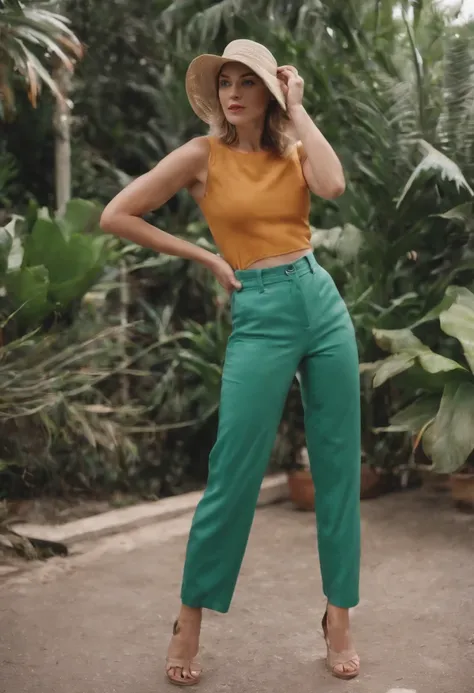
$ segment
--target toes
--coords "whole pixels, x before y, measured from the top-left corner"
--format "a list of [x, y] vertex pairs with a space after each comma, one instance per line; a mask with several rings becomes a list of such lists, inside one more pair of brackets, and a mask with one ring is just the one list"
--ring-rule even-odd
[[359, 663], [352, 659], [348, 662], [340, 662], [334, 665], [333, 670], [335, 674], [339, 674], [343, 676], [345, 674], [355, 674], [359, 669]]
[[196, 677], [192, 671], [188, 669], [182, 669], [181, 672], [181, 677], [186, 680], [193, 679], [193, 681]]
[[168, 671], [168, 675], [172, 680], [177, 681], [179, 681], [180, 675], [180, 670], [175, 669], [177, 668], [172, 668]]
[[359, 668], [359, 664], [354, 660], [349, 661], [344, 663], [339, 663], [334, 666], [334, 671], [339, 674], [351, 674], [356, 672]]
[[169, 678], [170, 678], [178, 683], [182, 682], [183, 680], [187, 680], [188, 678], [192, 678], [189, 672], [187, 672], [182, 669], [173, 668], [175, 669], [170, 669], [168, 673]]

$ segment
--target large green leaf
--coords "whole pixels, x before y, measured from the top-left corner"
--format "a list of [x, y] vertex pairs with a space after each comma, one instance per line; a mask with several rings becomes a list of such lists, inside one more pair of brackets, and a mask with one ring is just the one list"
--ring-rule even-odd
[[413, 366], [415, 362], [415, 358], [413, 355], [406, 353], [402, 353], [398, 354], [395, 354], [387, 358], [376, 370], [372, 385], [376, 388], [380, 386], [386, 381], [407, 370]]
[[471, 293], [470, 298], [464, 297], [463, 302], [456, 302], [446, 311], [440, 315], [440, 323], [441, 327], [445, 333], [458, 339], [462, 345], [465, 356], [473, 373], [474, 373], [474, 295]]
[[466, 287], [453, 285], [448, 287], [445, 294], [451, 297], [458, 303], [474, 309], [474, 294]]
[[373, 329], [373, 335], [379, 347], [394, 354], [401, 352], [411, 352], [415, 355], [421, 350], [428, 349], [413, 333], [410, 329], [391, 330]]
[[453, 473], [462, 467], [474, 449], [474, 383], [465, 382], [460, 384], [450, 384], [445, 388], [438, 413], [432, 425], [428, 427], [423, 437], [423, 447], [426, 454], [432, 461], [435, 471], [442, 473]]
[[101, 212], [101, 208], [91, 201], [80, 199], [72, 199], [67, 204], [65, 212], [61, 217], [55, 219], [56, 222], [64, 232], [66, 238], [70, 238], [73, 234], [87, 232], [97, 231], [99, 228], [99, 221]]
[[48, 300], [49, 279], [47, 269], [43, 266], [38, 266], [34, 267], [24, 267], [8, 272], [5, 278], [5, 285], [8, 296], [12, 303], [14, 308], [18, 311], [18, 319], [22, 325], [33, 327], [40, 323], [44, 318], [52, 309], [52, 307]]
[[428, 395], [430, 396], [423, 396], [391, 417], [389, 426], [374, 429], [374, 433], [385, 432], [411, 432], [415, 434], [419, 433], [426, 424], [434, 419], [439, 409], [440, 401], [440, 396]]
[[68, 272], [66, 256], [67, 252], [67, 246], [66, 241], [62, 232], [58, 225], [50, 219], [39, 217], [36, 221], [30, 235], [26, 240], [24, 248], [23, 267], [32, 267], [42, 265], [48, 268], [49, 276], [51, 281], [57, 281], [57, 269], [61, 273]]
[[99, 277], [102, 271], [102, 267], [93, 266], [88, 272], [83, 275], [61, 282], [50, 284], [50, 296], [54, 303], [62, 307], [66, 307], [74, 300], [82, 298], [87, 291], [95, 282]]
[[438, 354], [428, 349], [424, 349], [417, 356], [420, 363], [424, 370], [431, 374], [458, 370], [465, 370], [460, 364], [453, 360]]
[[380, 330], [374, 329], [373, 332], [377, 343], [381, 348], [391, 351], [393, 355], [384, 360], [377, 368], [373, 382], [374, 387], [378, 387], [388, 380], [410, 369], [417, 363], [429, 374], [436, 374], [454, 371], [466, 371], [463, 367], [455, 361], [434, 352], [420, 340], [409, 329], [395, 330]]
[[[68, 221], [62, 225], [48, 218], [38, 218], [26, 243], [23, 266], [31, 266], [43, 265], [47, 268], [50, 282], [49, 293], [51, 300], [56, 306], [64, 308], [73, 301], [81, 297], [99, 276], [106, 261], [108, 252], [107, 247], [108, 236], [97, 235], [73, 232], [72, 214], [77, 212], [75, 217], [78, 225], [86, 224], [86, 210], [88, 220], [91, 221], [91, 208], [87, 203], [84, 207], [75, 204], [70, 208]], [[82, 217], [78, 213], [79, 206], [81, 207]], [[94, 212], [96, 207], [92, 205]]]
[[411, 368], [400, 375], [397, 379], [397, 386], [403, 391], [409, 393], [423, 392], [436, 394], [440, 397], [445, 387], [449, 383], [459, 383], [471, 378], [469, 372], [465, 369], [460, 368], [445, 370], [441, 370], [434, 372], [429, 372], [422, 367], [418, 359], [416, 359], [414, 364]]
[[441, 314], [448, 309], [454, 302], [458, 301], [462, 303], [469, 300], [472, 294], [467, 288], [460, 286], [452, 285], [447, 288], [444, 296], [440, 303], [431, 310], [423, 317], [411, 325], [411, 329], [412, 329], [423, 324], [439, 318]]
[[440, 400], [439, 396], [423, 396], [405, 408], [396, 413], [390, 420], [390, 429], [400, 431], [410, 431], [417, 434], [423, 427], [437, 415], [440, 404]]
[[386, 358], [376, 370], [373, 382], [373, 387], [378, 387], [388, 380], [406, 371], [411, 368], [418, 362], [427, 373], [434, 375], [456, 371], [467, 372], [462, 366], [455, 361], [437, 354], [424, 345], [417, 350], [413, 349], [400, 352]]
[[81, 280], [90, 270], [94, 265], [97, 258], [97, 254], [94, 248], [91, 237], [74, 234], [66, 245], [64, 255], [61, 263], [48, 265], [52, 284], [64, 282], [73, 279]]

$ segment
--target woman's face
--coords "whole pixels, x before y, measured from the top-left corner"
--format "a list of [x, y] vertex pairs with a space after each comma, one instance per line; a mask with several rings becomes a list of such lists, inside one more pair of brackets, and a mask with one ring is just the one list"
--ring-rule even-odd
[[261, 79], [247, 67], [238, 62], [232, 62], [224, 65], [220, 72], [218, 80], [218, 94], [220, 103], [226, 118], [232, 125], [239, 126], [245, 125], [258, 120], [263, 120], [267, 110], [271, 96], [269, 90]]

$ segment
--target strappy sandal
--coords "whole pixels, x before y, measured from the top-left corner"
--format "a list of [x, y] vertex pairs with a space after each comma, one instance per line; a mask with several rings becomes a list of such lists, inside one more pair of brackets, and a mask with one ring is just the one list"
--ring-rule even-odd
[[[359, 657], [354, 649], [344, 650], [340, 652], [336, 652], [331, 649], [328, 630], [327, 620], [328, 621], [327, 609], [322, 620], [322, 627], [327, 649], [327, 666], [332, 675], [340, 679], [347, 680], [357, 677], [360, 672], [360, 662]], [[343, 669], [349, 665], [352, 667], [348, 672]]]
[[[183, 686], [189, 686], [196, 685], [200, 682], [202, 671], [202, 667], [194, 658], [190, 660], [184, 659], [166, 657], [166, 675], [169, 682], [174, 685]], [[184, 678], [178, 679], [174, 678], [170, 675], [171, 669], [181, 669], [182, 673], [186, 668], [191, 674], [191, 678]], [[178, 621], [175, 621], [173, 628], [173, 635], [177, 635], [179, 631], [178, 628]]]

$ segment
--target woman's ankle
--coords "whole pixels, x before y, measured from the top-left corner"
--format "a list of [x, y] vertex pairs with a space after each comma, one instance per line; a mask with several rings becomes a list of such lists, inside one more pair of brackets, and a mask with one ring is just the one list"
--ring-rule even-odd
[[350, 622], [349, 609], [345, 608], [338, 607], [328, 603], [327, 607], [328, 621], [328, 625], [331, 625], [335, 627], [342, 627], [349, 628]]
[[178, 622], [182, 624], [187, 623], [194, 624], [198, 623], [200, 624], [202, 620], [202, 608], [197, 608], [189, 607], [185, 605], [181, 605], [180, 612], [178, 618]]

